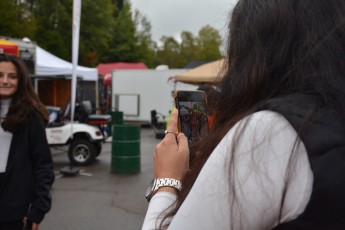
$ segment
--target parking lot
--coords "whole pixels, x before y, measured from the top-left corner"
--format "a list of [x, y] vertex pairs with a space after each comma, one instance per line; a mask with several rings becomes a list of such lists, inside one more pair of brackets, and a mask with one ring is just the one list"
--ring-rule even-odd
[[41, 225], [41, 230], [94, 230], [98, 229], [105, 230], [112, 230], [116, 229], [127, 230], [132, 230], [141, 229], [142, 223], [144, 219], [147, 207], [147, 202], [145, 199], [145, 193], [149, 183], [153, 176], [153, 153], [155, 146], [160, 140], [157, 140], [151, 128], [141, 128], [140, 150], [141, 168], [140, 173], [136, 174], [128, 175], [117, 174], [111, 173], [111, 163], [112, 149], [111, 140], [104, 143], [102, 152], [95, 162], [88, 166], [78, 167], [80, 170], [78, 175], [66, 177], [59, 173], [61, 169], [69, 165], [66, 148], [52, 148], [53, 159], [56, 177], [52, 192], [53, 200], [52, 209], [46, 216]]

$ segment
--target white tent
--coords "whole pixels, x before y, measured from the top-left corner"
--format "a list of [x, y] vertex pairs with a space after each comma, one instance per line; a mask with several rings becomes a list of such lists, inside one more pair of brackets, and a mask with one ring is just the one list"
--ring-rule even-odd
[[[50, 53], [38, 46], [36, 46], [36, 74], [34, 75], [41, 76], [51, 76], [64, 75], [68, 75], [72, 76], [72, 70], [73, 68], [72, 63], [66, 61]], [[81, 78], [86, 81], [98, 81], [98, 72], [96, 68], [90, 68], [81, 66], [77, 66], [77, 76]]]
[[[65, 76], [72, 77], [73, 71], [73, 67], [72, 63], [66, 61], [52, 54], [47, 51], [36, 45], [35, 51], [36, 55], [35, 69], [34, 86], [36, 93], [38, 93], [38, 82], [40, 77], [48, 78], [51, 77]], [[97, 68], [90, 68], [77, 65], [76, 70], [76, 75], [84, 81], [90, 81], [95, 82], [95, 98], [96, 108], [100, 107], [99, 106], [98, 99], [98, 73]]]

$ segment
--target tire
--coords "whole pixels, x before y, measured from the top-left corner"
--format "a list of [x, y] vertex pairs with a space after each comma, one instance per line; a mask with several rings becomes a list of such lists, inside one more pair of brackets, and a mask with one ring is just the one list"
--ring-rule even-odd
[[102, 143], [100, 142], [96, 142], [94, 143], [93, 143], [95, 147], [96, 151], [96, 156], [94, 157], [98, 157], [100, 154], [102, 150]]
[[95, 145], [91, 142], [87, 140], [83, 139], [77, 139], [72, 142], [69, 147], [68, 154], [69, 159], [72, 164], [82, 166], [88, 165], [93, 162], [97, 154], [97, 151]]

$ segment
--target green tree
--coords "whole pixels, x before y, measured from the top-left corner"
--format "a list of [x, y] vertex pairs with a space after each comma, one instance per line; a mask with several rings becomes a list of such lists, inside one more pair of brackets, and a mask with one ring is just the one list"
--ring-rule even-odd
[[83, 2], [81, 18], [80, 35], [80, 63], [87, 66], [96, 66], [103, 55], [107, 53], [109, 46], [109, 42], [112, 38], [111, 30], [115, 25], [115, 20], [113, 16], [116, 9], [116, 7], [111, 1], [107, 0], [84, 0]]
[[181, 34], [180, 54], [180, 62], [179, 62], [181, 67], [185, 66], [187, 64], [192, 60], [194, 60], [199, 59], [199, 55], [200, 51], [198, 45], [198, 41], [191, 32], [185, 31], [184, 30]]
[[36, 20], [34, 16], [30, 11], [27, 3], [23, 1], [1, 0], [0, 3], [0, 13], [1, 17], [0, 24], [0, 35], [17, 38], [21, 38], [26, 37], [33, 38], [36, 32]]
[[111, 62], [125, 61], [128, 62], [137, 61], [136, 47], [137, 43], [135, 37], [136, 31], [135, 24], [132, 18], [131, 7], [130, 3], [125, 2], [121, 10], [117, 14], [116, 21], [111, 33], [113, 38], [110, 43], [109, 48], [109, 52], [105, 57], [104, 61]]
[[[99, 0], [95, 1], [91, 0], [83, 0], [82, 4], [80, 24], [79, 61], [80, 64], [88, 66], [94, 66], [98, 64], [102, 56], [107, 52], [109, 41], [112, 37], [111, 34], [111, 30], [114, 25], [114, 16], [113, 16], [116, 6], [109, 0]], [[36, 39], [39, 45], [58, 56], [69, 61], [71, 60], [72, 36], [73, 0], [58, 0], [54, 1], [48, 0], [32, 0], [32, 8], [38, 19], [38, 31]]]
[[45, 49], [66, 60], [71, 60], [71, 40], [72, 14], [72, 10], [73, 0], [58, 0], [54, 1], [46, 0], [37, 0], [32, 6], [34, 12], [36, 16], [38, 24], [38, 30], [35, 39], [39, 45]]
[[136, 61], [141, 62], [145, 62], [146, 66], [152, 67], [154, 66], [154, 62], [153, 64], [155, 52], [157, 45], [152, 39], [151, 30], [151, 25], [150, 23], [145, 16], [142, 15], [139, 11], [135, 11], [134, 21], [135, 23], [136, 31], [135, 38], [137, 42], [136, 52], [138, 56]]
[[198, 46], [200, 50], [199, 59], [201, 60], [205, 60], [210, 61], [219, 59], [222, 57], [220, 51], [220, 47], [222, 43], [222, 40], [218, 30], [208, 25], [203, 27], [199, 30], [198, 37]]
[[171, 68], [181, 68], [187, 65], [190, 61], [194, 60], [207, 61], [212, 61], [217, 60], [221, 58], [220, 47], [222, 40], [217, 30], [210, 26], [205, 26], [200, 29], [198, 35], [200, 36], [196, 37], [190, 32], [184, 30], [181, 34], [181, 43], [178, 43], [174, 38], [170, 37], [162, 37], [161, 41], [163, 45], [158, 49], [154, 64], [162, 64], [167, 64]]
[[178, 65], [178, 61], [180, 57], [180, 44], [172, 37], [167, 37], [163, 36], [161, 39], [162, 44], [163, 44], [162, 48], [157, 51], [155, 63], [157, 65], [164, 64], [169, 66], [169, 68], [176, 68], [181, 67]]
[[[116, 7], [120, 10], [118, 12], [122, 10], [125, 0], [113, 0], [113, 4], [117, 6]], [[117, 15], [116, 13], [115, 15]]]
[[[171, 68], [181, 68], [193, 60], [204, 60], [211, 61], [221, 58], [220, 47], [222, 42], [218, 31], [210, 26], [202, 27], [196, 38], [192, 33], [185, 31], [181, 33], [181, 44], [172, 37], [161, 37], [162, 47], [158, 47], [151, 37], [151, 23], [138, 10], [132, 15], [130, 2], [123, 0], [82, 0], [80, 34], [79, 63], [88, 66], [94, 66], [101, 62], [116, 62], [120, 61], [135, 62], [143, 62], [150, 67], [166, 63]], [[0, 0], [0, 14], [2, 18], [0, 22], [0, 35], [18, 38], [28, 37], [42, 47], [62, 58], [71, 61], [72, 35], [72, 14], [73, 0]]]

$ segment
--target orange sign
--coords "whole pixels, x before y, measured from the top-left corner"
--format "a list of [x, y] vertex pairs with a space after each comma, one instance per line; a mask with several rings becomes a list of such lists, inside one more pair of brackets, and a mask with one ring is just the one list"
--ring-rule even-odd
[[19, 49], [18, 45], [12, 42], [2, 39], [0, 39], [0, 53], [11, 54], [16, 55], [18, 58], [19, 54]]

